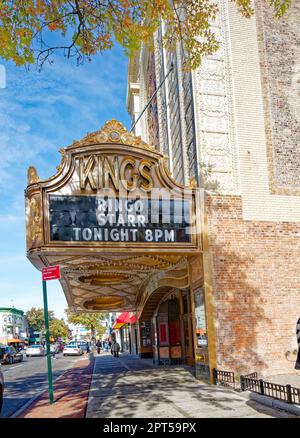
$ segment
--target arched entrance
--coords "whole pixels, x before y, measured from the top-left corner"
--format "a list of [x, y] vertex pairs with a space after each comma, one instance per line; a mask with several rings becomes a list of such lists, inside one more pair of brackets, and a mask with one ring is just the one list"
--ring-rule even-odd
[[[175, 364], [188, 364], [193, 365], [195, 361], [194, 334], [194, 324], [193, 305], [191, 299], [191, 292], [189, 287], [187, 271], [185, 271], [186, 275], [183, 279], [181, 288], [172, 286], [171, 276], [168, 278], [169, 286], [162, 286], [153, 291], [144, 302], [139, 318], [140, 345], [139, 346], [140, 356], [153, 358], [154, 363], [158, 365]], [[173, 278], [173, 283], [179, 284], [179, 281]]]

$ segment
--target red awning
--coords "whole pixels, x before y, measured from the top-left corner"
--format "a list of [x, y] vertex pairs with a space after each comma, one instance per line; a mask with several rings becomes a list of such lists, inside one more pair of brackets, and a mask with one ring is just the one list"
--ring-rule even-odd
[[124, 323], [122, 324], [130, 323], [130, 316], [129, 312], [123, 312], [122, 314], [117, 317], [116, 322], [119, 323]]
[[115, 321], [114, 325], [113, 325], [112, 329], [117, 329], [121, 328], [124, 324], [129, 323], [130, 323], [130, 316], [129, 312], [124, 312], [120, 314]]
[[136, 315], [132, 315], [130, 318], [130, 324], [135, 324], [136, 322]]
[[132, 324], [136, 323], [136, 316], [134, 313], [131, 317], [130, 314], [130, 312], [124, 312], [120, 314], [115, 321], [114, 325], [113, 325], [112, 329], [117, 329], [121, 328], [124, 324]]

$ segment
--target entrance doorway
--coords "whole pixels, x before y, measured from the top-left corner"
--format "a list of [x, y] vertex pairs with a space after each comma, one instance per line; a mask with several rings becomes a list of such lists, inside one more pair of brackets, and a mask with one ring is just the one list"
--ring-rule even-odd
[[189, 290], [179, 291], [181, 290], [175, 290], [162, 300], [158, 306], [153, 319], [154, 342], [153, 349], [154, 362], [159, 365], [178, 364], [187, 363], [194, 364], [194, 357], [192, 331], [192, 323], [190, 309], [190, 297]]

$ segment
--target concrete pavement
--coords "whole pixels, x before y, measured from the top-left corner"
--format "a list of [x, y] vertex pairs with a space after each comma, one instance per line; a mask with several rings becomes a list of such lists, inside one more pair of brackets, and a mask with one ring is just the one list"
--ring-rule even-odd
[[57, 379], [54, 386], [55, 403], [50, 406], [47, 389], [18, 417], [25, 418], [124, 418], [128, 419], [141, 418], [180, 418], [184, 419], [193, 418], [294, 418], [293, 415], [261, 404], [254, 400], [247, 399], [244, 393], [240, 394], [228, 388], [210, 385], [195, 379], [193, 367], [185, 366], [170, 366], [162, 367], [154, 366], [151, 359], [142, 360], [137, 357], [121, 354], [120, 358], [113, 358], [110, 353], [102, 353], [94, 358], [91, 354], [73, 362], [73, 366]]
[[121, 355], [119, 359], [107, 354], [102, 354], [96, 358], [86, 416], [88, 418], [227, 418], [295, 418], [292, 414], [270, 408], [248, 399], [228, 388], [212, 386], [202, 383], [194, 378], [193, 368], [185, 366], [155, 367], [150, 360], [141, 360], [137, 357]]

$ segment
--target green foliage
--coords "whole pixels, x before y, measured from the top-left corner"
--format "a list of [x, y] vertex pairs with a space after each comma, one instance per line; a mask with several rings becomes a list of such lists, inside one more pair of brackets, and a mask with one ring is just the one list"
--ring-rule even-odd
[[[32, 308], [26, 312], [26, 317], [28, 321], [29, 326], [35, 330], [36, 331], [40, 331], [45, 332], [44, 309], [40, 308], [36, 308], [34, 307]], [[54, 318], [54, 312], [52, 311], [48, 311], [49, 325]]]
[[96, 334], [95, 333], [100, 331], [101, 333], [102, 327], [101, 323], [105, 318], [105, 314], [101, 313], [78, 312], [74, 312], [68, 309], [65, 310], [65, 311], [67, 315], [68, 322], [71, 324], [78, 325], [85, 327], [87, 330], [91, 330], [92, 334]]
[[55, 339], [61, 337], [64, 339], [68, 338], [69, 328], [65, 321], [62, 319], [54, 318], [50, 320], [49, 327], [50, 335]]
[[[55, 318], [53, 311], [48, 311], [49, 327], [50, 335], [55, 338], [60, 337], [67, 338], [69, 330], [68, 326], [63, 319]], [[32, 308], [26, 312], [26, 316], [30, 327], [35, 331], [40, 331], [45, 335], [45, 331], [44, 310], [41, 308]]]
[[[151, 49], [153, 42], [153, 34], [164, 19], [166, 31], [161, 42], [168, 50], [174, 50], [178, 41], [182, 42], [186, 50], [185, 69], [193, 69], [200, 65], [202, 56], [210, 54], [218, 49], [219, 44], [211, 27], [218, 11], [218, 6], [214, 0], [80, 0], [0, 0], [0, 57], [14, 61], [16, 65], [28, 65], [36, 62], [40, 67], [56, 51], [62, 51], [66, 57], [75, 57], [79, 63], [86, 59], [90, 60], [93, 55], [111, 49], [115, 41], [121, 44], [128, 55], [132, 54], [143, 43]], [[265, 0], [273, 9], [276, 16], [281, 17], [290, 5], [290, 0]], [[254, 13], [251, 0], [232, 0], [243, 15], [248, 18]], [[55, 40], [59, 42], [54, 47], [49, 41], [49, 33], [55, 33]]]

